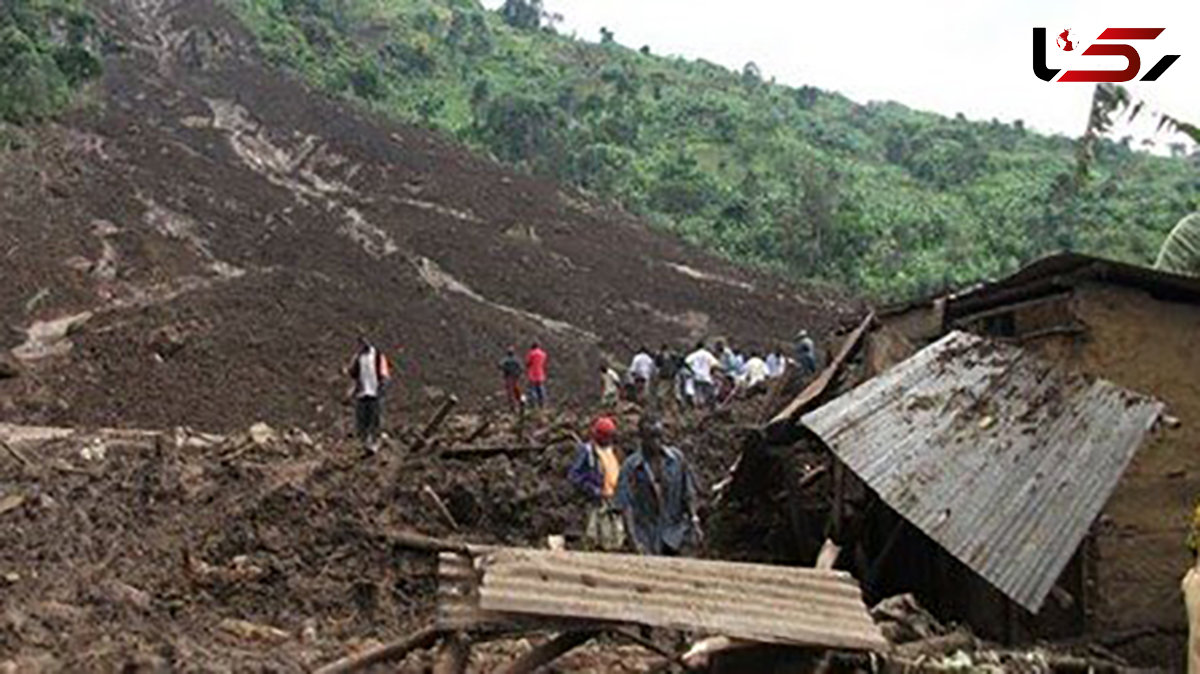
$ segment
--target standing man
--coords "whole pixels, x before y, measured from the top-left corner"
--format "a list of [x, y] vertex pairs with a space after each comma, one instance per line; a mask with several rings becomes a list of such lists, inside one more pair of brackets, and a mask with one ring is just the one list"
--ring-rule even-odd
[[763, 360], [756, 351], [752, 351], [750, 359], [746, 362], [741, 379], [748, 395], [752, 395], [765, 390], [765, 383], [768, 378], [768, 369], [766, 361]]
[[716, 358], [706, 347], [702, 341], [697, 343], [696, 349], [687, 357], [685, 362], [691, 374], [694, 388], [695, 404], [700, 407], [712, 405], [716, 400], [716, 392], [714, 380], [714, 370], [720, 370], [721, 364]]
[[660, 350], [654, 357], [657, 374], [657, 380], [653, 385], [655, 389], [655, 398], [661, 403], [668, 403], [677, 396], [673, 395], [676, 377], [679, 367], [680, 359], [667, 344], [663, 344]]
[[367, 454], [378, 453], [381, 422], [381, 400], [383, 392], [391, 379], [390, 364], [387, 358], [367, 340], [365, 336], [359, 336], [359, 348], [346, 371], [354, 381], [355, 414], [357, 434]]
[[525, 368], [533, 407], [541, 408], [545, 407], [547, 396], [546, 388], [547, 372], [547, 355], [538, 342], [534, 341], [526, 356]]
[[511, 411], [516, 412], [523, 406], [521, 393], [520, 380], [522, 373], [522, 366], [515, 353], [515, 347], [510, 347], [507, 351], [505, 358], [501, 360], [499, 365], [503, 378], [505, 392]]
[[601, 404], [607, 407], [615, 405], [619, 400], [622, 383], [621, 376], [612, 368], [606, 364], [602, 363], [599, 367], [601, 379]]
[[569, 479], [588, 499], [589, 504], [585, 530], [585, 538], [590, 548], [606, 551], [620, 550], [625, 540], [625, 530], [621, 512], [614, 503], [620, 472], [620, 459], [614, 445], [616, 434], [616, 425], [612, 417], [602, 416], [592, 424], [589, 441], [580, 444], [568, 475]]
[[664, 429], [661, 421], [655, 414], [645, 414], [638, 422], [640, 449], [627, 459], [621, 469], [616, 492], [616, 503], [624, 515], [625, 527], [639, 554], [678, 556], [689, 536], [697, 543], [702, 543], [703, 538], [698, 512], [696, 480], [679, 449], [663, 444]]
[[765, 362], [767, 369], [767, 374], [768, 378], [775, 379], [784, 375], [786, 366], [786, 359], [779, 353], [777, 349], [772, 349]]
[[633, 358], [629, 369], [629, 373], [634, 383], [638, 402], [643, 404], [649, 401], [656, 372], [656, 366], [653, 358], [646, 347], [642, 346]]
[[817, 371], [817, 367], [815, 345], [807, 330], [802, 330], [798, 333], [796, 348], [797, 361], [802, 369], [804, 375], [808, 376], [813, 374]]

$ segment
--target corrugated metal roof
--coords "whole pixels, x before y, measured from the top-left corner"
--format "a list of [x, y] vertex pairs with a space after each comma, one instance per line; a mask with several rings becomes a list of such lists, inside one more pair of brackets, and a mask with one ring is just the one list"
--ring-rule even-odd
[[1096, 517], [1162, 408], [1161, 403], [1105, 381], [1067, 373], [1021, 349], [955, 331], [877, 377], [803, 417], [801, 421], [823, 439], [833, 451], [891, 507], [1013, 600], [1036, 613]]
[[1061, 253], [1040, 258], [1008, 276], [997, 280], [977, 283], [957, 290], [949, 289], [930, 296], [885, 307], [878, 314], [884, 318], [920, 307], [931, 306], [937, 299], [944, 298], [954, 314], [961, 315], [1023, 299], [1028, 296], [1074, 286], [1079, 280], [1091, 280], [1139, 288], [1156, 297], [1168, 300], [1200, 304], [1200, 278], [1177, 274], [1153, 268], [1075, 253]]
[[709, 633], [764, 642], [884, 651], [888, 644], [866, 610], [858, 585], [848, 574], [833, 571], [679, 558], [498, 548], [480, 556], [475, 565], [484, 572], [479, 590], [481, 608], [487, 611], [635, 623]]

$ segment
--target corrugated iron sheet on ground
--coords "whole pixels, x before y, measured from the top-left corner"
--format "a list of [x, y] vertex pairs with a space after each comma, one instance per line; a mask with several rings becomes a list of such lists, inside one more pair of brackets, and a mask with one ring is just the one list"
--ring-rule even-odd
[[[439, 577], [436, 621], [439, 627], [447, 630], [498, 633], [539, 630], [578, 629], [585, 629], [592, 624], [584, 621], [574, 621], [485, 610], [480, 607], [479, 592], [482, 571], [475, 568], [474, 559], [468, 555], [452, 552], [443, 552], [439, 554], [438, 573]], [[480, 554], [486, 549], [479, 548]]]
[[886, 503], [1014, 601], [1036, 613], [1094, 521], [1162, 408], [1159, 402], [1104, 381], [1065, 372], [1023, 350], [956, 331], [843, 396], [804, 416], [801, 421], [822, 438], [844, 463], [865, 481]]
[[480, 608], [488, 612], [632, 623], [697, 631], [765, 642], [851, 649], [884, 650], [888, 645], [864, 605], [859, 587], [848, 574], [832, 571], [691, 559], [505, 548], [489, 551], [478, 558], [475, 566], [483, 572], [479, 588]]

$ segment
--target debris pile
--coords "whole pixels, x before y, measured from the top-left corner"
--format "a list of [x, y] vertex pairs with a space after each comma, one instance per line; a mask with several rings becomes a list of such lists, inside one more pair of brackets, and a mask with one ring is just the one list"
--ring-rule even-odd
[[[0, 622], [0, 669], [10, 663], [22, 671], [113, 671], [129, 666], [303, 670], [410, 632], [434, 620], [437, 556], [404, 546], [404, 536], [415, 531], [493, 545], [543, 547], [548, 536], [564, 536], [570, 548], [581, 536], [584, 506], [565, 479], [576, 435], [586, 432], [588, 417], [567, 409], [541, 420], [453, 413], [414, 451], [427, 423], [395, 429], [378, 456], [365, 459], [357, 442], [258, 424], [228, 435], [177, 428], [164, 431], [92, 430], [0, 426], [0, 577], [5, 597]], [[730, 461], [737, 425], [678, 417], [668, 426], [709, 485]], [[606, 672], [587, 648], [575, 656]], [[623, 428], [632, 428], [635, 409], [618, 418]], [[482, 658], [494, 648], [477, 649]]]

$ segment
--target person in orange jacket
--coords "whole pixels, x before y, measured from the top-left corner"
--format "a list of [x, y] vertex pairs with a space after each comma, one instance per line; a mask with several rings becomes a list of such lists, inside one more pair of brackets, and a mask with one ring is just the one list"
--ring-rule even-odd
[[588, 504], [584, 535], [588, 548], [608, 551], [618, 551], [625, 545], [624, 517], [614, 501], [620, 473], [621, 457], [615, 445], [617, 429], [615, 421], [609, 416], [601, 416], [591, 425], [589, 441], [578, 444], [575, 458], [569, 469], [568, 478], [584, 496]]

